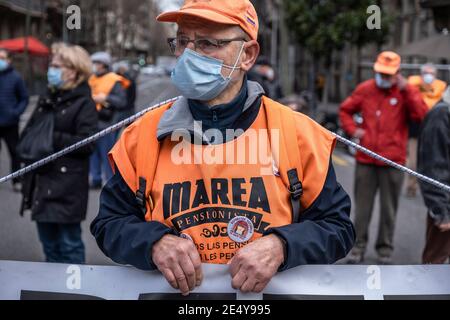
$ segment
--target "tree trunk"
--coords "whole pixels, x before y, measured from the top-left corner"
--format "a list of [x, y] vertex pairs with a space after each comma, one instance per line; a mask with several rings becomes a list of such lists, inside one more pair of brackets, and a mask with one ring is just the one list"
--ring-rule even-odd
[[357, 84], [361, 83], [362, 77], [361, 57], [361, 48], [359, 45], [357, 48], [357, 56], [356, 60], [357, 66], [357, 71], [356, 84]]
[[316, 87], [316, 83], [318, 67], [319, 62], [318, 59], [315, 54], [311, 54], [312, 64], [311, 62], [310, 69], [310, 77], [309, 81], [310, 83], [309, 85], [310, 89], [311, 101], [311, 109], [313, 118], [317, 117], [317, 108], [318, 102], [317, 104]]

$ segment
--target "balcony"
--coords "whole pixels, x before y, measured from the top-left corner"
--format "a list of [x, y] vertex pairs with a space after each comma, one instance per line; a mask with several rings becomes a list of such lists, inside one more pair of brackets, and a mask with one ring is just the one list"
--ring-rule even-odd
[[30, 16], [37, 17], [42, 17], [45, 15], [46, 11], [45, 1], [39, 0], [0, 0], [0, 7], [5, 7], [10, 10], [24, 15], [28, 13]]

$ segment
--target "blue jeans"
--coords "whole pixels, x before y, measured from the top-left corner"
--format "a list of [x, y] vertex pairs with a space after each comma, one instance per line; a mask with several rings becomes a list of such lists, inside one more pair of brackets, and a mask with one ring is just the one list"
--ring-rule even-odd
[[70, 224], [48, 223], [42, 223], [38, 222], [37, 225], [39, 237], [43, 247], [47, 262], [54, 263], [81, 264], [85, 264], [85, 247], [81, 237], [81, 227], [80, 223]]
[[[103, 181], [107, 181], [113, 177], [113, 173], [108, 160], [108, 153], [113, 147], [115, 143], [116, 139], [116, 133], [111, 133], [99, 139], [96, 143], [95, 149], [93, 153], [90, 158], [90, 173], [93, 184], [99, 183], [100, 185]], [[102, 178], [102, 171], [104, 176]]]

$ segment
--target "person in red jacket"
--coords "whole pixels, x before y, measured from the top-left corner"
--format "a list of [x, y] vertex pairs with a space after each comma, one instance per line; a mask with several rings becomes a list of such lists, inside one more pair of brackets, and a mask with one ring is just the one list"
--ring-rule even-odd
[[[357, 87], [350, 97], [343, 102], [340, 109], [340, 119], [344, 130], [352, 137], [359, 139], [361, 145], [399, 164], [404, 165], [406, 161], [408, 134], [408, 128], [410, 121], [420, 123], [424, 118], [428, 109], [419, 92], [414, 86], [408, 84], [406, 79], [400, 74], [401, 57], [394, 52], [386, 51], [379, 55], [374, 66], [375, 78], [364, 82]], [[359, 263], [363, 261], [368, 239], [368, 228], [371, 219], [375, 196], [379, 189], [380, 195], [380, 222], [376, 248], [378, 255], [378, 264], [390, 264], [393, 250], [393, 239], [398, 202], [404, 177], [402, 172], [388, 166], [384, 163], [359, 152], [356, 156], [357, 162], [355, 176], [355, 225], [357, 236], [356, 244], [349, 258], [348, 263]], [[357, 125], [352, 118], [356, 113], [360, 113], [364, 119], [362, 125]]]

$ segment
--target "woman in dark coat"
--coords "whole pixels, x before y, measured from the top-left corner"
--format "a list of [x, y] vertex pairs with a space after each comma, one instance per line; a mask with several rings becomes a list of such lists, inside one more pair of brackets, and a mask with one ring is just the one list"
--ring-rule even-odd
[[[47, 262], [81, 264], [85, 263], [85, 250], [81, 235], [81, 222], [86, 218], [89, 186], [89, 157], [93, 149], [92, 145], [77, 150], [60, 158], [40, 169], [32, 173], [25, 179], [23, 205], [21, 210], [31, 210], [33, 220], [37, 222], [39, 237], [43, 247]], [[49, 89], [46, 95], [40, 97], [37, 107], [27, 128], [33, 126], [46, 111], [53, 112], [55, 121], [53, 137], [53, 145], [55, 152], [59, 151], [97, 132], [98, 116], [87, 80], [93, 68], [88, 53], [80, 47], [76, 46], [57, 45], [53, 47], [53, 56], [48, 73]]]

